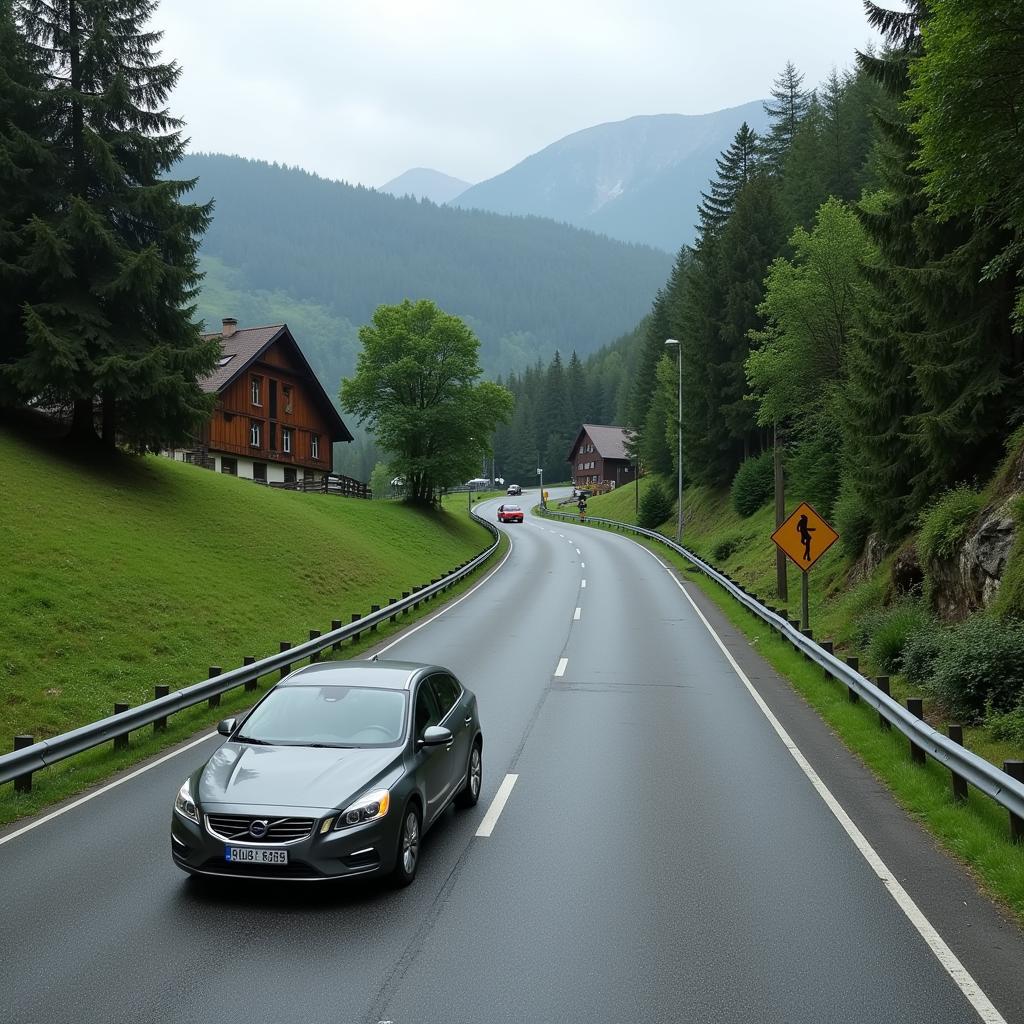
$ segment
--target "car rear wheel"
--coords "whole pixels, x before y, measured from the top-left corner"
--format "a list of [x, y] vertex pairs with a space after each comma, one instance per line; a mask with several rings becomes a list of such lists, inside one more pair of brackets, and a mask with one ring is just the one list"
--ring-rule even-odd
[[466, 780], [463, 788], [456, 797], [455, 802], [459, 808], [470, 808], [476, 805], [479, 799], [482, 782], [482, 747], [478, 740], [472, 749], [467, 770]]
[[400, 833], [393, 878], [396, 885], [402, 887], [409, 885], [415, 877], [419, 861], [421, 842], [421, 817], [416, 803], [410, 803], [405, 810]]

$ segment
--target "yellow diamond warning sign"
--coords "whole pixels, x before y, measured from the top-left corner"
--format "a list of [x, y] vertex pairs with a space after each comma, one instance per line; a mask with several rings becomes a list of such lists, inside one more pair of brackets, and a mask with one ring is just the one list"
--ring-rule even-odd
[[772, 540], [798, 567], [805, 571], [809, 569], [838, 538], [839, 534], [806, 502], [801, 504], [772, 535]]

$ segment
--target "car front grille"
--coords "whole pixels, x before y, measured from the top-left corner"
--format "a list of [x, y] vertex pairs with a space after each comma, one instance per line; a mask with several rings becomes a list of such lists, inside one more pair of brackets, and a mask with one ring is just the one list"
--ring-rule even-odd
[[[251, 816], [208, 814], [206, 818], [206, 827], [212, 836], [230, 842], [237, 842], [267, 844], [288, 844], [306, 839], [311, 833], [314, 823], [312, 819], [302, 818], [279, 818]], [[252, 828], [254, 822], [265, 823], [266, 830], [264, 835], [254, 834]], [[257, 825], [257, 833], [261, 829]]]

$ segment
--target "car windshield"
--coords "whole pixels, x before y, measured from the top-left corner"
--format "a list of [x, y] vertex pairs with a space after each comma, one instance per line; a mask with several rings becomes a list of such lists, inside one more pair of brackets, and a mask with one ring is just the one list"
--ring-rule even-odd
[[516, 512], [520, 511], [520, 507], [515, 505], [504, 505], [504, 512]]
[[406, 698], [403, 691], [341, 685], [315, 686], [284, 686], [273, 691], [252, 712], [234, 739], [239, 742], [279, 745], [356, 747], [374, 747], [394, 745], [401, 740], [404, 729]]

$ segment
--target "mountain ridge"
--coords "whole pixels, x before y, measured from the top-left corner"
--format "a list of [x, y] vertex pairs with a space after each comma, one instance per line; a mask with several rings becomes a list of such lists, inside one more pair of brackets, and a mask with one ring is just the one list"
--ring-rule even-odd
[[377, 188], [377, 191], [396, 196], [410, 195], [418, 199], [427, 199], [438, 204], [448, 203], [473, 185], [471, 183], [432, 168], [415, 167], [409, 169]]

